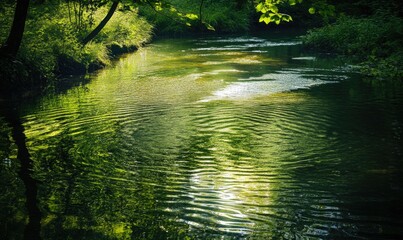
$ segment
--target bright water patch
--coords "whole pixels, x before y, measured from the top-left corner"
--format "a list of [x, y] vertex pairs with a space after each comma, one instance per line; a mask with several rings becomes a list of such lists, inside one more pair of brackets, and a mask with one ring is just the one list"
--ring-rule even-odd
[[273, 47], [290, 46], [300, 45], [302, 41], [288, 40], [284, 40], [278, 39], [280, 40], [274, 41], [260, 38], [256, 38], [240, 37], [242, 38], [226, 39], [210, 39], [200, 40], [195, 42], [196, 45], [200, 45], [203, 47], [191, 48], [192, 51], [202, 52], [209, 51], [250, 51], [259, 52], [263, 48]]
[[[193, 48], [190, 50], [195, 51], [229, 51], [236, 50], [241, 51], [265, 47], [269, 47], [288, 46], [293, 46], [301, 44], [303, 42], [297, 41], [273, 42], [267, 41], [266, 42], [250, 43], [241, 44], [233, 45], [228, 45], [220, 47], [207, 47]], [[256, 51], [260, 51], [258, 50], [253, 50]]]
[[252, 42], [256, 42], [260, 43], [263, 42], [267, 42], [268, 40], [263, 38], [253, 37], [241, 37], [227, 38], [223, 38], [217, 37], [219, 38], [209, 39], [202, 39], [196, 40], [196, 43], [239, 43]]
[[225, 87], [213, 93], [214, 94], [200, 101], [205, 102], [216, 100], [244, 100], [263, 96], [283, 92], [301, 89], [305, 89], [323, 84], [333, 83], [349, 78], [345, 75], [333, 75], [331, 70], [329, 75], [313, 72], [310, 74], [305, 70], [300, 71], [293, 69], [288, 70], [284, 70], [274, 73], [266, 74], [257, 77], [241, 78]]
[[308, 56], [304, 57], [293, 57], [292, 60], [302, 60], [311, 61], [315, 61], [316, 59], [316, 57]]

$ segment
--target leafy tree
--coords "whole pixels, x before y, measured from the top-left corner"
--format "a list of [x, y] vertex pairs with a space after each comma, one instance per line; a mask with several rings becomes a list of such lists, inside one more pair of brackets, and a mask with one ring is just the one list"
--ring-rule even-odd
[[[261, 13], [259, 20], [259, 22], [263, 22], [267, 24], [272, 23], [280, 24], [282, 21], [287, 22], [292, 21], [292, 17], [288, 14], [280, 12], [280, 8], [287, 5], [292, 6], [303, 2], [303, 0], [255, 0], [255, 7], [257, 12]], [[314, 14], [318, 13], [320, 15], [325, 18], [334, 15], [335, 7], [326, 0], [305, 0], [310, 4], [310, 8], [308, 10], [310, 14]]]

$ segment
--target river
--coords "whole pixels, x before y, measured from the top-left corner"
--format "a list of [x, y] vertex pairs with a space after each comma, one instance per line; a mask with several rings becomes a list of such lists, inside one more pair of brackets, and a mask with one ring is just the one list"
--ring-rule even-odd
[[[91, 75], [86, 83], [21, 104], [15, 117], [9, 117], [9, 104], [3, 104], [0, 120], [0, 175], [1, 184], [0, 239], [20, 239], [31, 234], [40, 234], [43, 239], [373, 239], [397, 239], [403, 237], [403, 160], [402, 156], [403, 116], [403, 87], [398, 84], [364, 79], [351, 67], [329, 56], [317, 56], [302, 52], [299, 38], [274, 34], [270, 35], [185, 38], [158, 40], [135, 53], [124, 56], [110, 67]], [[18, 130], [9, 124], [13, 122], [21, 125], [30, 157], [26, 162], [19, 160]]]

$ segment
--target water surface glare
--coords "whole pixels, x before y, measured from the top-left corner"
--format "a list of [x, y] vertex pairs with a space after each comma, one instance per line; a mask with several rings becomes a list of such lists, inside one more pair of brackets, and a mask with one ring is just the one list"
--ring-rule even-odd
[[[297, 239], [397, 239], [403, 237], [402, 176], [403, 87], [365, 81], [336, 61], [303, 54], [298, 38], [275, 36], [208, 37], [196, 39], [174, 39], [159, 40], [135, 53], [123, 57], [113, 66], [94, 74], [88, 84], [69, 89], [62, 93], [45, 96], [37, 102], [24, 104], [20, 114], [33, 164], [32, 177], [38, 181], [37, 204], [41, 212], [40, 232], [44, 239]], [[1, 201], [1, 233], [7, 239], [21, 238], [29, 217], [24, 205], [27, 200], [24, 185], [18, 176], [20, 165], [17, 159], [17, 148], [11, 137], [11, 130], [6, 121], [7, 117], [0, 117]]]

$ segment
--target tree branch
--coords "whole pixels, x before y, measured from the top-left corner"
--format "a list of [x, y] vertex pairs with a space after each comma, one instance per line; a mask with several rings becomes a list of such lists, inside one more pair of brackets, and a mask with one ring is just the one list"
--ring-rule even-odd
[[114, 1], [111, 6], [111, 7], [108, 12], [104, 19], [99, 23], [97, 27], [82, 40], [82, 44], [85, 45], [93, 39], [94, 39], [96, 35], [100, 32], [111, 18], [116, 10], [119, 4], [119, 1]]

